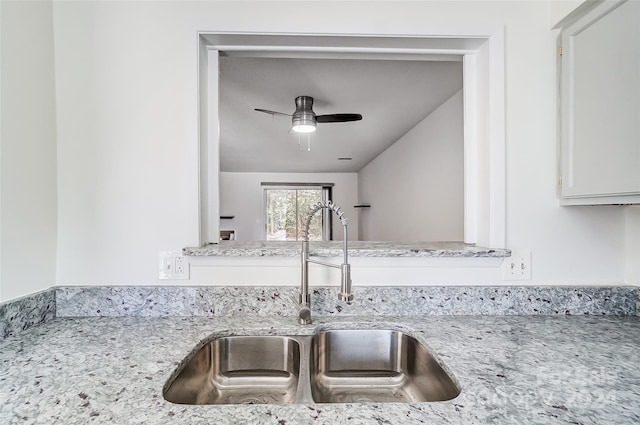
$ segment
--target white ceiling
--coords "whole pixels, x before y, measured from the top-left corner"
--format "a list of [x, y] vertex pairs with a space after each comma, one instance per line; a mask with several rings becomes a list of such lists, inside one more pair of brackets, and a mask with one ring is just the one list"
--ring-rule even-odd
[[[250, 172], [353, 172], [358, 171], [421, 121], [446, 100], [462, 88], [462, 61], [444, 61], [406, 60], [277, 58], [220, 56], [220, 147], [221, 171]], [[274, 116], [254, 111], [259, 108], [292, 114], [295, 108], [294, 99], [302, 94], [314, 97], [314, 112], [318, 115], [336, 113], [359, 113], [363, 115], [362, 121], [346, 123], [320, 123], [316, 132], [310, 135], [311, 151], [307, 150], [307, 136], [302, 136], [300, 148], [298, 144], [298, 135], [289, 133], [292, 118], [284, 116]], [[338, 160], [339, 157], [352, 157], [351, 161]]]

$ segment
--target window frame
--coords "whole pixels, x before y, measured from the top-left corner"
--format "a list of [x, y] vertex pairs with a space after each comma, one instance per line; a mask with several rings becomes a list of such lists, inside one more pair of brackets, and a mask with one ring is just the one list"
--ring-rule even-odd
[[464, 114], [464, 242], [491, 248], [504, 248], [506, 241], [506, 154], [505, 97], [505, 30], [502, 24], [477, 24], [430, 26], [426, 32], [422, 25], [408, 25], [403, 22], [396, 32], [392, 26], [381, 33], [369, 33], [358, 26], [338, 31], [336, 27], [328, 32], [316, 33], [294, 31], [253, 33], [202, 31], [198, 33], [198, 50], [199, 170], [198, 202], [199, 246], [217, 242], [219, 225], [219, 126], [218, 95], [219, 88], [218, 59], [221, 52], [257, 52], [264, 55], [280, 56], [294, 53], [300, 55], [374, 55], [381, 58], [422, 56], [447, 54], [462, 55], [463, 64]]

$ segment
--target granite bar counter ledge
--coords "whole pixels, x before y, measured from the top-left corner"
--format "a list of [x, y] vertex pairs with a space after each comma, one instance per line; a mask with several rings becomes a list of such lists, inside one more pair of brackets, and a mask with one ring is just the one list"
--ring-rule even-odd
[[[355, 300], [347, 304], [335, 301], [336, 288], [313, 288], [314, 325], [301, 326], [295, 322], [295, 288], [119, 287], [60, 287], [20, 300], [20, 308], [0, 304], [0, 322], [6, 331], [0, 342], [0, 424], [303, 424], [640, 424], [640, 323], [637, 315], [638, 287], [576, 288], [461, 287], [354, 288]], [[177, 405], [164, 400], [161, 390], [180, 362], [202, 341], [224, 335], [253, 334], [308, 335], [325, 328], [391, 328], [401, 330], [425, 343], [458, 379], [463, 392], [451, 401], [424, 403], [301, 404], [283, 405]], [[55, 317], [46, 314], [34, 322], [32, 313], [48, 311], [55, 307]], [[40, 303], [50, 303], [48, 310]]]
[[[510, 257], [510, 249], [502, 249], [486, 248], [475, 245], [458, 242], [397, 242], [375, 241], [349, 241], [348, 252], [349, 257], [375, 257], [394, 258], [398, 257], [411, 258], [433, 258], [442, 257], [459, 258], [482, 257]], [[300, 256], [301, 242], [289, 241], [221, 241], [216, 244], [209, 244], [202, 247], [188, 247], [183, 249], [183, 255], [199, 257], [205, 256], [216, 257], [285, 257]], [[343, 253], [343, 246], [341, 241], [314, 241], [310, 248], [310, 255], [321, 257], [341, 257]]]

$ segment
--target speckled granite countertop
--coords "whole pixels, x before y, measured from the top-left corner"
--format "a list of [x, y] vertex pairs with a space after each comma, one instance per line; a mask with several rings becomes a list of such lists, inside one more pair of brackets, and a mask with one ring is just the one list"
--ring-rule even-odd
[[[636, 316], [619, 317], [609, 316], [406, 316], [397, 318], [385, 317], [316, 318], [316, 325], [305, 327], [297, 325], [292, 317], [161, 318], [157, 317], [97, 318], [58, 318], [0, 341], [0, 424], [85, 424], [92, 423], [127, 424], [348, 424], [631, 424], [640, 422], [640, 318]], [[359, 404], [183, 406], [164, 401], [160, 391], [176, 366], [199, 341], [213, 334], [309, 334], [323, 327], [392, 327], [404, 330], [424, 341], [455, 374], [463, 387], [461, 395], [449, 402], [406, 404]]]
[[[467, 258], [472, 257], [508, 257], [512, 253], [507, 249], [500, 249], [486, 248], [460, 242], [393, 242], [371, 241], [348, 241], [348, 255], [355, 257], [416, 257], [420, 258], [439, 257]], [[189, 256], [236, 257], [240, 256], [263, 257], [288, 257], [300, 255], [301, 243], [290, 241], [222, 241], [217, 244], [211, 244], [201, 247], [188, 247], [183, 249], [183, 254]], [[330, 242], [310, 242], [310, 252], [311, 256], [328, 257], [342, 257], [342, 241], [332, 241]]]

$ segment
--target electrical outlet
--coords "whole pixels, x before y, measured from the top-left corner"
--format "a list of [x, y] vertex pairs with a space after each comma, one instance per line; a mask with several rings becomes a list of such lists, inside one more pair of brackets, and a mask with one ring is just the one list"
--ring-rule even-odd
[[531, 280], [531, 252], [523, 251], [512, 251], [511, 257], [505, 258], [503, 264], [504, 280]]
[[189, 279], [189, 264], [186, 258], [183, 256], [181, 251], [160, 251], [159, 258], [159, 278], [165, 280], [182, 280]]
[[185, 273], [185, 264], [184, 257], [181, 255], [175, 257], [175, 273], [179, 275], [181, 275]]

